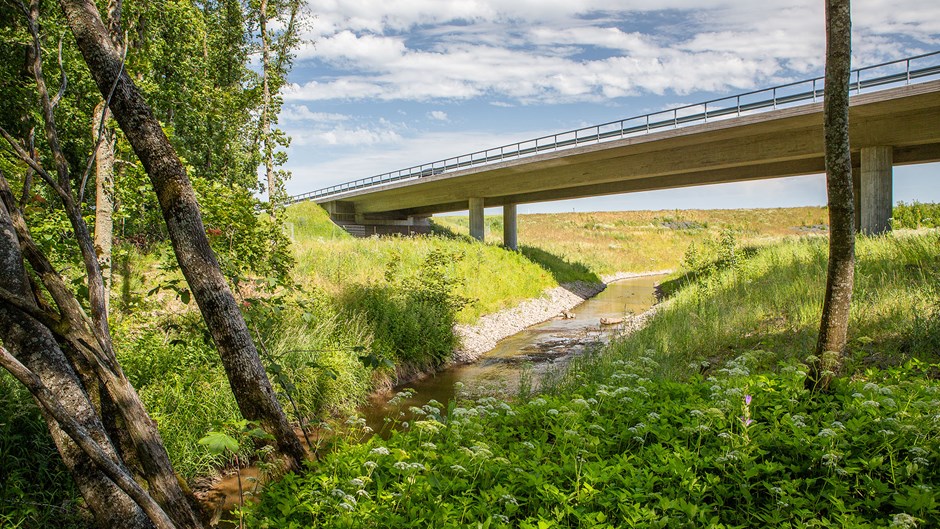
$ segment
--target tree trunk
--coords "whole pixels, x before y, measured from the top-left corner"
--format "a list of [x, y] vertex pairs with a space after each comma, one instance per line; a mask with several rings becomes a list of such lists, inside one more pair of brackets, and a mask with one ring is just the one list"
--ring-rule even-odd
[[179, 158], [135, 85], [121, 67], [121, 58], [112, 44], [94, 3], [89, 0], [59, 0], [81, 52], [103, 96], [107, 96], [116, 79], [121, 75], [110, 104], [111, 111], [147, 171], [157, 195], [177, 259], [215, 342], [242, 415], [247, 419], [259, 422], [262, 427], [276, 438], [278, 450], [287, 457], [289, 468], [299, 469], [305, 456], [302, 446], [278, 402], [236, 301], [224, 278], [215, 255], [209, 245], [194, 192]]
[[851, 21], [849, 0], [826, 0], [826, 29], [827, 39], [824, 108], [825, 154], [830, 232], [826, 291], [814, 361], [807, 380], [807, 385], [818, 390], [826, 390], [834, 373], [838, 369], [846, 343], [849, 317], [854, 281], [854, 252], [855, 230], [854, 197], [849, 134], [849, 93], [851, 54]]
[[271, 134], [270, 112], [271, 108], [271, 96], [269, 80], [271, 74], [270, 55], [270, 40], [267, 28], [267, 18], [268, 4], [267, 0], [260, 0], [259, 15], [260, 36], [262, 48], [262, 100], [261, 119], [262, 131], [261, 144], [267, 184], [269, 206], [272, 213], [278, 205], [274, 203], [277, 198], [277, 184], [273, 158], [275, 146]]
[[[67, 405], [78, 422], [104, 450], [107, 456], [118, 462], [116, 453], [78, 376], [50, 331], [38, 322], [4, 303], [0, 305], [0, 340], [13, 355], [27, 368], [41, 378], [58, 401]], [[111, 481], [59, 426], [41, 406], [53, 439], [63, 460], [100, 527], [136, 529], [151, 528], [151, 523], [140, 507]], [[0, 287], [25, 299], [32, 299], [31, 289], [27, 279], [16, 233], [5, 205], [0, 200]]]
[[[0, 173], [0, 195], [9, 219], [20, 248], [19, 259], [25, 257], [55, 301], [61, 313], [52, 315], [54, 322], [34, 323], [39, 332], [52, 331], [69, 346], [61, 350], [71, 366], [84, 366], [87, 387], [98, 388], [99, 381], [105, 392], [100, 396], [103, 402], [111, 401], [120, 414], [127, 433], [133, 443], [132, 450], [150, 487], [150, 493], [181, 529], [187, 528], [198, 529], [201, 525], [188, 502], [170, 462], [155, 422], [151, 420], [137, 394], [124, 375], [113, 354], [105, 345], [111, 343], [91, 334], [94, 327], [86, 318], [77, 300], [71, 294], [64, 282], [32, 240], [22, 215], [13, 207], [13, 196], [5, 179]], [[29, 367], [47, 384], [42, 372]]]
[[93, 138], [97, 139], [99, 132], [99, 125], [103, 122], [102, 141], [98, 149], [95, 160], [95, 217], [94, 246], [98, 259], [105, 291], [104, 299], [106, 311], [110, 309], [109, 303], [112, 280], [112, 260], [114, 189], [114, 174], [115, 138], [113, 133], [107, 129], [107, 108], [103, 100], [94, 109], [92, 130]]

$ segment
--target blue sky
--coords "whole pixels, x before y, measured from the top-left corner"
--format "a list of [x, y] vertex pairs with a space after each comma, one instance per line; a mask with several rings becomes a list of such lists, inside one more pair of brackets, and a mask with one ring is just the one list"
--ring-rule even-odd
[[[289, 78], [279, 125], [293, 138], [286, 167], [293, 174], [287, 190], [295, 194], [404, 167], [539, 136], [819, 75], [824, 61], [823, 0], [659, 0], [349, 0], [310, 0], [305, 40]], [[826, 184], [820, 175], [527, 205], [520, 212], [824, 205]], [[863, 66], [940, 49], [940, 3], [933, 0], [870, 0], [853, 2], [853, 66]], [[940, 163], [895, 168], [895, 200], [940, 201]]]

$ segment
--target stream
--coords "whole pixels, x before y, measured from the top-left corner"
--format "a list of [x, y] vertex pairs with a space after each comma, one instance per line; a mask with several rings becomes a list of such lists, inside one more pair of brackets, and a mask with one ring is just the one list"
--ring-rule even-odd
[[433, 399], [445, 405], [450, 400], [492, 396], [506, 398], [515, 397], [519, 392], [520, 382], [536, 390], [540, 380], [548, 374], [556, 373], [564, 367], [570, 359], [607, 343], [623, 329], [623, 325], [601, 325], [601, 319], [614, 320], [645, 312], [656, 302], [655, 286], [664, 276], [657, 275], [631, 278], [610, 283], [605, 290], [570, 310], [571, 318], [558, 317], [533, 326], [500, 341], [494, 349], [486, 353], [473, 363], [453, 366], [403, 386], [414, 390], [414, 395], [390, 406], [389, 400], [395, 396], [395, 392], [373, 396], [368, 404], [360, 408], [359, 412], [374, 431], [388, 436], [387, 418], [402, 421], [411, 420], [410, 407], [421, 407]]
[[[559, 317], [530, 327], [497, 343], [496, 347], [483, 355], [474, 363], [453, 366], [403, 386], [415, 390], [413, 395], [393, 405], [388, 403], [399, 389], [383, 394], [375, 394], [359, 411], [373, 431], [386, 437], [392, 432], [385, 421], [411, 421], [413, 415], [407, 411], [410, 407], [421, 407], [433, 399], [445, 405], [451, 400], [490, 396], [510, 398], [519, 394], [520, 382], [527, 383], [532, 390], [537, 389], [540, 380], [548, 374], [560, 372], [570, 359], [607, 343], [625, 328], [621, 324], [601, 325], [601, 319], [624, 319], [628, 322], [631, 315], [643, 313], [656, 302], [655, 287], [664, 275], [653, 275], [625, 279], [610, 283], [604, 291], [568, 311], [570, 318]], [[239, 523], [231, 521], [231, 512], [239, 503], [237, 474], [233, 473], [224, 477], [212, 487], [205, 499], [216, 512], [216, 520], [223, 519], [218, 528], [237, 528]], [[243, 485], [248, 491], [254, 488], [254, 479], [259, 475], [256, 467], [241, 469]]]

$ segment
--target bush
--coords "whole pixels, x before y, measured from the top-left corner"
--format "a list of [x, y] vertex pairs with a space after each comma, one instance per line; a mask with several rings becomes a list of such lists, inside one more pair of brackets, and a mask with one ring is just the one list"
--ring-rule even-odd
[[910, 205], [900, 201], [893, 210], [892, 227], [897, 228], [917, 229], [920, 228], [936, 228], [940, 227], [940, 204], [934, 203], [921, 203], [917, 201], [913, 201]]
[[451, 267], [462, 259], [462, 254], [447, 252], [441, 249], [432, 249], [425, 257], [420, 267], [408, 276], [393, 258], [385, 274], [386, 285], [361, 285], [350, 287], [341, 300], [341, 309], [349, 318], [361, 315], [374, 333], [372, 352], [378, 356], [392, 359], [399, 364], [406, 364], [423, 369], [440, 365], [449, 360], [458, 343], [453, 330], [458, 311], [470, 301], [454, 293], [460, 284]]
[[440, 408], [429, 404], [407, 432], [361, 445], [344, 445], [304, 477], [290, 476], [266, 488], [262, 502], [247, 509], [248, 527], [561, 527], [884, 527], [892, 523], [912, 522], [927, 527], [940, 523], [940, 507], [935, 490], [940, 484], [940, 425], [934, 415], [940, 383], [920, 376], [921, 370], [939, 367], [913, 364], [900, 371], [869, 371], [863, 379], [840, 379], [830, 395], [813, 395], [803, 389], [804, 366], [794, 366], [772, 375], [751, 374], [747, 354], [710, 379], [695, 377], [686, 383], [651, 379], [657, 361], [649, 355], [618, 363], [610, 378], [600, 383], [586, 380], [569, 394], [542, 397], [514, 406], [490, 398], [452, 409], [444, 420]]

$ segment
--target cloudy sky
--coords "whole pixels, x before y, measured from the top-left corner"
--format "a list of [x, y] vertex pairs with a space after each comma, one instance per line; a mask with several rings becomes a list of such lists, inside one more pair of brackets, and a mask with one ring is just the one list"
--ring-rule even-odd
[[[305, 40], [289, 79], [279, 125], [293, 137], [288, 167], [294, 175], [287, 188], [293, 194], [468, 152], [822, 74], [824, 54], [823, 0], [520, 0], [310, 0]], [[699, 190], [676, 190], [523, 206], [521, 212], [692, 207], [758, 207], [825, 204], [824, 180], [820, 177], [802, 177], [753, 183], [712, 186], [707, 194]], [[853, 4], [853, 67], [864, 66], [940, 49], [940, 3], [935, 0], [856, 0]], [[895, 200], [940, 200], [940, 164], [895, 169]]]

